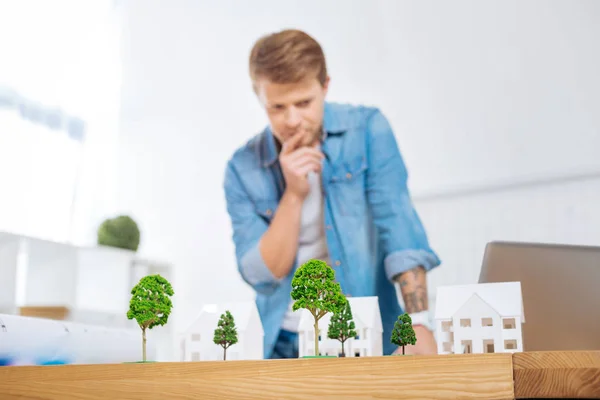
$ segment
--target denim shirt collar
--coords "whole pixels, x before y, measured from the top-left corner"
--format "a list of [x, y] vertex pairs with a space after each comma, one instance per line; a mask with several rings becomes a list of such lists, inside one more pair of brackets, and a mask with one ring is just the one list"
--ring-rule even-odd
[[[348, 128], [345, 120], [341, 119], [340, 116], [335, 114], [331, 105], [326, 102], [324, 106], [323, 129], [322, 143], [325, 143], [329, 136], [333, 136], [340, 135], [346, 132]], [[270, 125], [265, 130], [265, 137], [260, 148], [260, 156], [261, 162], [264, 167], [269, 167], [278, 159], [278, 151], [275, 136], [274, 138]]]

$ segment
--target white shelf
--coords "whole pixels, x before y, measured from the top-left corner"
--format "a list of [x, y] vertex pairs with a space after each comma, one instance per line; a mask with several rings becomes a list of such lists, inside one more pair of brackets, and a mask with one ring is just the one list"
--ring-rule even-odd
[[3, 232], [0, 233], [0, 312], [16, 314], [21, 306], [64, 306], [70, 310], [69, 320], [74, 322], [89, 323], [110, 326], [136, 326], [134, 321], [127, 320], [126, 315], [133, 286], [145, 275], [159, 273], [172, 282], [172, 268], [170, 264], [141, 258], [133, 251], [104, 246], [96, 246], [82, 247]]

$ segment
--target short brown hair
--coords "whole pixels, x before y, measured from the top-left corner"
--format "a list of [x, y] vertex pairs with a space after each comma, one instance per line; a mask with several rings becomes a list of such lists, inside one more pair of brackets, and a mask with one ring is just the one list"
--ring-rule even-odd
[[251, 51], [249, 61], [249, 68], [250, 76], [254, 86], [258, 79], [265, 78], [274, 83], [296, 83], [313, 74], [323, 86], [328, 76], [324, 53], [318, 42], [305, 32], [294, 29], [287, 29], [261, 37], [254, 45]]

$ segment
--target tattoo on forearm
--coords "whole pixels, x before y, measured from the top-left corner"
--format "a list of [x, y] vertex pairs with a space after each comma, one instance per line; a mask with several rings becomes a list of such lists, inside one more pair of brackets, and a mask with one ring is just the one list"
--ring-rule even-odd
[[425, 270], [421, 267], [417, 267], [400, 275], [397, 279], [398, 284], [399, 283], [404, 301], [404, 308], [407, 313], [413, 313], [426, 310], [428, 309], [428, 300]]

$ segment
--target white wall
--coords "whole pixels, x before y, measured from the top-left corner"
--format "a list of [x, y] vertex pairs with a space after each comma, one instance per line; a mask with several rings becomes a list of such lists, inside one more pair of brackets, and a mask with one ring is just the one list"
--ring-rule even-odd
[[[185, 327], [187, 315], [195, 315], [203, 302], [234, 301], [253, 297], [237, 274], [221, 184], [224, 165], [231, 152], [267, 123], [251, 91], [247, 73], [247, 58], [251, 45], [261, 34], [287, 27], [299, 27], [316, 36], [325, 48], [332, 77], [331, 100], [377, 104], [389, 116], [411, 173], [411, 187], [432, 242], [445, 264], [430, 277], [434, 286], [442, 282], [473, 282], [477, 277], [484, 244], [492, 238], [600, 244], [600, 186], [600, 162], [596, 152], [600, 145], [600, 53], [600, 4], [589, 1], [402, 2], [398, 1], [297, 1], [217, 2], [182, 0], [168, 2], [132, 0], [121, 3], [124, 19], [122, 110], [120, 122], [117, 208], [136, 217], [143, 231], [141, 253], [171, 261], [177, 266], [176, 305]], [[560, 176], [588, 175], [588, 179], [557, 181]], [[535, 184], [544, 177], [546, 184]]]

